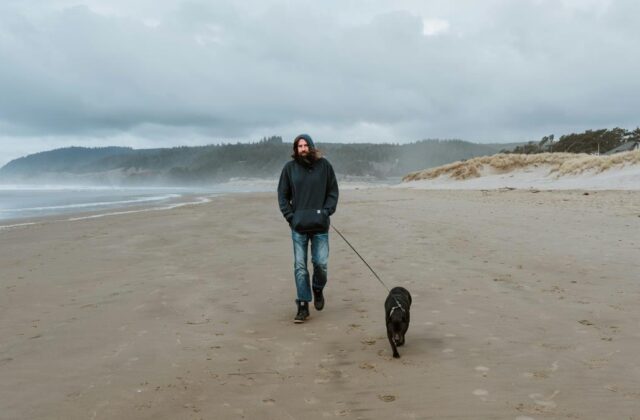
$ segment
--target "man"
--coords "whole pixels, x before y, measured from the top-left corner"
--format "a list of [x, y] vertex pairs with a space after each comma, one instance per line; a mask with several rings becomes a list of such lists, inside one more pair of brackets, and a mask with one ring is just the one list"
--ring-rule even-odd
[[[294, 275], [297, 292], [297, 312], [294, 323], [303, 323], [309, 316], [309, 309], [308, 305], [312, 298], [312, 291], [315, 310], [321, 311], [324, 306], [323, 290], [327, 281], [327, 266], [329, 250], [329, 240], [328, 233], [330, 221], [328, 217], [335, 212], [339, 194], [337, 181], [332, 166], [315, 147], [310, 135], [302, 134], [294, 138], [292, 160], [285, 164], [280, 177], [278, 188], [278, 198], [280, 210], [291, 227], [294, 252]], [[312, 288], [310, 287], [309, 272], [307, 268], [308, 243], [311, 243], [311, 258], [313, 266]]]

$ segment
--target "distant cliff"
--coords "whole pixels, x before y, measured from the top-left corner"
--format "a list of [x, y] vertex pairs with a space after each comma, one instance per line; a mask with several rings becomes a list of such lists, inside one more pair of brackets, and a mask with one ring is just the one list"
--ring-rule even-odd
[[[137, 149], [117, 147], [94, 148], [72, 147], [38, 153], [11, 161], [0, 169], [0, 181], [21, 183], [56, 182], [127, 185], [144, 184], [195, 184], [226, 181], [231, 178], [246, 177], [277, 178], [283, 165], [288, 160], [292, 150], [290, 142], [284, 143], [280, 137], [270, 137], [255, 143], [246, 143], [155, 149]], [[377, 178], [400, 177], [410, 172], [478, 156], [491, 155], [511, 145], [499, 144], [478, 144], [457, 140], [426, 140], [408, 144], [372, 144], [318, 143], [317, 146], [331, 162], [338, 176], [365, 177]]]

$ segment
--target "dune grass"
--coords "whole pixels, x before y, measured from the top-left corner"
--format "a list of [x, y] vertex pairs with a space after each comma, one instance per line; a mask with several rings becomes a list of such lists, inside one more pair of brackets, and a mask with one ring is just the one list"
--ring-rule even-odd
[[464, 161], [460, 161], [437, 167], [410, 173], [403, 177], [404, 182], [438, 178], [442, 176], [447, 176], [453, 179], [462, 180], [480, 177], [485, 169], [489, 169], [498, 173], [504, 173], [534, 167], [542, 167], [549, 168], [549, 175], [554, 175], [558, 177], [566, 175], [574, 175], [589, 172], [598, 173], [628, 165], [640, 164], [640, 151], [631, 151], [613, 155], [599, 156], [584, 154], [561, 153], [521, 154], [499, 154], [474, 158]]

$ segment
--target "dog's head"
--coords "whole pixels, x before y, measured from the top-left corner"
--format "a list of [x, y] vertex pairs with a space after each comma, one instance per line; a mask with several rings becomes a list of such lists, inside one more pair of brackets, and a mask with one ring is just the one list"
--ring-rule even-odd
[[391, 310], [389, 316], [388, 322], [387, 322], [392, 334], [393, 341], [397, 344], [402, 344], [404, 341], [404, 334], [407, 330], [409, 321], [407, 315], [406, 310], [399, 305], [395, 305]]

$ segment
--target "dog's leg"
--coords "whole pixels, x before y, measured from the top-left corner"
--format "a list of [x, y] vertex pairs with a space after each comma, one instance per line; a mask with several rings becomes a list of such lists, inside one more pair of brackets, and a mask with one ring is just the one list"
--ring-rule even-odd
[[393, 357], [395, 358], [399, 358], [400, 356], [397, 350], [396, 345], [394, 341], [392, 336], [391, 329], [389, 328], [387, 328], [387, 333], [389, 342], [391, 346], [393, 353]]

